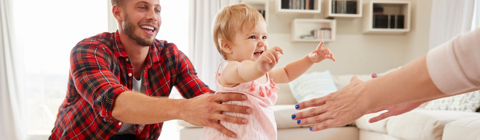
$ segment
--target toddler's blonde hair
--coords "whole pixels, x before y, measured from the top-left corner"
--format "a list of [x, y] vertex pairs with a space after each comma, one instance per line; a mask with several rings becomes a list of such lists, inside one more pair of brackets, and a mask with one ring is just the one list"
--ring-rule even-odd
[[[245, 28], [249, 28], [254, 29], [259, 21], [264, 21], [262, 15], [255, 9], [243, 3], [241, 4], [236, 4], [224, 7], [217, 14], [214, 20], [213, 25], [213, 40], [218, 51], [226, 61], [226, 53], [222, 50], [221, 46], [220, 41], [227, 41], [232, 42], [232, 38], [236, 31], [241, 31]], [[247, 25], [253, 25], [252, 27], [244, 27]]]

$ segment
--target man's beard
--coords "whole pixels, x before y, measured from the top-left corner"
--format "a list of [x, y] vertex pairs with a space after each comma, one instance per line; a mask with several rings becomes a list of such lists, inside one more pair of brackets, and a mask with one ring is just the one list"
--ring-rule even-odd
[[126, 14], [125, 19], [124, 26], [123, 24], [124, 30], [124, 31], [129, 38], [133, 40], [138, 44], [144, 46], [151, 46], [155, 43], [154, 42], [155, 39], [150, 40], [146, 39], [144, 39], [141, 37], [137, 35], [135, 35], [135, 28], [136, 26], [131, 22], [130, 22], [128, 14]]

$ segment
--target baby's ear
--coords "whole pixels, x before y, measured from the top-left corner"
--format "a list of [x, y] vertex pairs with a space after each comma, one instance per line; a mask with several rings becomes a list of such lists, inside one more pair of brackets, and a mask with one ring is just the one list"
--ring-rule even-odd
[[226, 54], [230, 54], [234, 52], [232, 50], [232, 46], [231, 42], [227, 39], [219, 39], [219, 43], [221, 47], [221, 48]]

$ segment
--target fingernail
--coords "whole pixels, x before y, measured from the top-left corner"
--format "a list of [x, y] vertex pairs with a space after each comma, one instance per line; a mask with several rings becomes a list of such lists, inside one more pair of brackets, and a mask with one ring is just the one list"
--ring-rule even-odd
[[292, 116], [292, 119], [296, 118], [296, 115], [294, 113]]
[[232, 136], [232, 138], [236, 138], [236, 135], [234, 134], [230, 136]]
[[250, 109], [245, 110], [248, 112], [246, 113], [251, 113], [253, 111]]
[[297, 104], [298, 105], [295, 105], [296, 110], [297, 109], [301, 106]]
[[376, 73], [372, 73], [376, 76], [378, 75]]
[[246, 121], [248, 120], [244, 119], [243, 118], [242, 123], [246, 124], [248, 122]]
[[297, 120], [297, 124], [301, 123], [301, 120]]
[[243, 95], [242, 97], [243, 99], [247, 99], [247, 96]]
[[314, 129], [312, 128], [314, 127], [310, 127], [310, 130]]

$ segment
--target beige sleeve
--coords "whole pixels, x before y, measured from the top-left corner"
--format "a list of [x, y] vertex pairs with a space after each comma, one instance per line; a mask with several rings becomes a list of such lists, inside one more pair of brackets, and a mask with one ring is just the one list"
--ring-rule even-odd
[[428, 71], [435, 85], [444, 93], [449, 95], [464, 92], [469, 90], [478, 89], [480, 86], [480, 28], [471, 32], [460, 35], [430, 51], [427, 55], [427, 65]]

